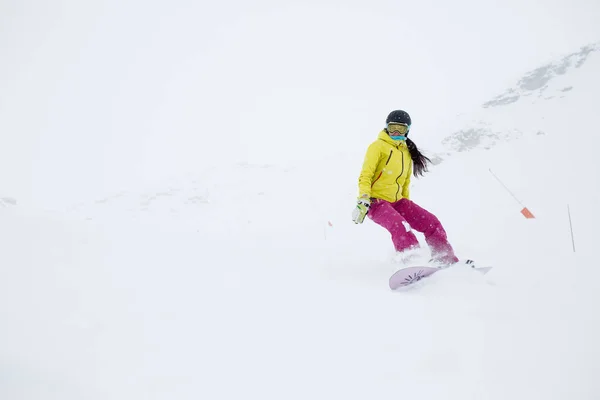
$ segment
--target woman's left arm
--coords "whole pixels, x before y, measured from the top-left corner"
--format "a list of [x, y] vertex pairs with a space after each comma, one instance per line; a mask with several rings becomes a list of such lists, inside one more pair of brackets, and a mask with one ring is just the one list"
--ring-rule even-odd
[[411, 177], [413, 170], [413, 164], [412, 159], [409, 166], [409, 167], [407, 176], [406, 176], [402, 190], [402, 197], [407, 199], [410, 200], [410, 185]]

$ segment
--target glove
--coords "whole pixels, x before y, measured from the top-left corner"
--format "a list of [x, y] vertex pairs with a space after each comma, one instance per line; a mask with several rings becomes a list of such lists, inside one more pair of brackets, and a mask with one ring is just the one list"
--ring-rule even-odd
[[352, 218], [355, 224], [362, 224], [370, 208], [371, 202], [369, 196], [363, 195], [357, 200], [357, 204], [352, 214]]

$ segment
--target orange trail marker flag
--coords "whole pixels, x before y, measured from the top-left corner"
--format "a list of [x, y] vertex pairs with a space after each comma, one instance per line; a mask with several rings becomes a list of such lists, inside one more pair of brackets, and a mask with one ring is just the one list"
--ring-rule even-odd
[[489, 169], [489, 171], [504, 188], [523, 208], [521, 211], [521, 213], [525, 218], [530, 219], [535, 219], [535, 217], [527, 207], [516, 197], [500, 179], [493, 173], [491, 169]]
[[524, 207], [521, 211], [521, 212], [525, 217], [525, 218], [529, 219], [533, 219], [536, 217], [526, 208], [528, 207]]

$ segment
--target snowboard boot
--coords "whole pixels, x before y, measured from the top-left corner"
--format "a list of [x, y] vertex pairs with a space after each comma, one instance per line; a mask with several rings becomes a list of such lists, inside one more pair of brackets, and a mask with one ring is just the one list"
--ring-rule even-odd
[[474, 261], [469, 259], [465, 260], [460, 260], [456, 262], [452, 262], [450, 263], [435, 259], [430, 259], [428, 265], [439, 268], [447, 268], [451, 266], [467, 265], [468, 266], [472, 268], [477, 268], [477, 267]]

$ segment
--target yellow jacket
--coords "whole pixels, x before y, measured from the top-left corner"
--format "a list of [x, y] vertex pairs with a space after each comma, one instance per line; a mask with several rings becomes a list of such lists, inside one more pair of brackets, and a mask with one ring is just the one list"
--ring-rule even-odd
[[359, 178], [359, 196], [366, 195], [371, 198], [382, 199], [391, 202], [395, 202], [403, 198], [409, 199], [409, 193], [410, 177], [412, 173], [412, 159], [405, 141], [396, 141], [391, 138], [384, 129], [378, 134], [378, 139], [368, 147], [361, 172]]

